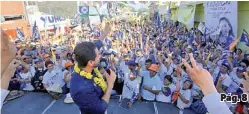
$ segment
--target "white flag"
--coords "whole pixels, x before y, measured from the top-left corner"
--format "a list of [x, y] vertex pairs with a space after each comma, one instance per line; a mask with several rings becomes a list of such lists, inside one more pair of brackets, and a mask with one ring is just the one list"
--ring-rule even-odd
[[205, 29], [205, 24], [204, 26], [203, 22], [200, 22], [198, 26], [198, 30], [200, 30], [204, 35]]

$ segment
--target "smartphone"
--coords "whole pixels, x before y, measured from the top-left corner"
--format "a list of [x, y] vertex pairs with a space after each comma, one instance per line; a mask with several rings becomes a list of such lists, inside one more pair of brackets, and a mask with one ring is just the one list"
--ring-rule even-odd
[[110, 73], [111, 73], [109, 68], [107, 68], [105, 69], [108, 74], [110, 75]]

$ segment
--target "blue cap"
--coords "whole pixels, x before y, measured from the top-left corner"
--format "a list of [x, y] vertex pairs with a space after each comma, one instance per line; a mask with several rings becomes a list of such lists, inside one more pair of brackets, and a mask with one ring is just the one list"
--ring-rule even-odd
[[247, 71], [246, 68], [240, 67], [236, 70], [239, 72], [246, 72]]
[[39, 58], [37, 58], [37, 60], [36, 58], [34, 62], [35, 64], [39, 62], [43, 62], [43, 60]]
[[227, 62], [225, 61], [221, 64], [224, 65], [226, 67], [228, 68], [226, 69], [230, 69], [230, 64]]
[[134, 60], [130, 60], [128, 63], [129, 66], [136, 66], [136, 62]]

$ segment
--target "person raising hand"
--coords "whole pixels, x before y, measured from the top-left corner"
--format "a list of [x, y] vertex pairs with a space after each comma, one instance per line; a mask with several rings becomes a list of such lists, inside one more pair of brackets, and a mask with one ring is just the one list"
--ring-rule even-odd
[[217, 91], [214, 84], [213, 79], [210, 73], [206, 70], [202, 68], [198, 67], [192, 53], [189, 54], [191, 65], [188, 63], [187, 63], [185, 59], [182, 59], [182, 61], [184, 65], [186, 68], [186, 70], [189, 75], [194, 82], [196, 84], [200, 87], [204, 95], [204, 98], [202, 99], [207, 109], [210, 114], [232, 114], [225, 102], [220, 102], [220, 95]]

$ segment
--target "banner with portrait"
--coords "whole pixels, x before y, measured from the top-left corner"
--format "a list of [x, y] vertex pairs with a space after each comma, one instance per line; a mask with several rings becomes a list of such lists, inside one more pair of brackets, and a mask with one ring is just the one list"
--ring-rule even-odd
[[237, 18], [238, 16], [237, 1], [208, 1], [204, 2], [205, 21], [205, 25], [207, 28], [206, 34], [212, 36], [216, 35], [216, 40], [218, 40], [219, 44], [224, 45], [227, 47], [229, 45], [237, 38]]

